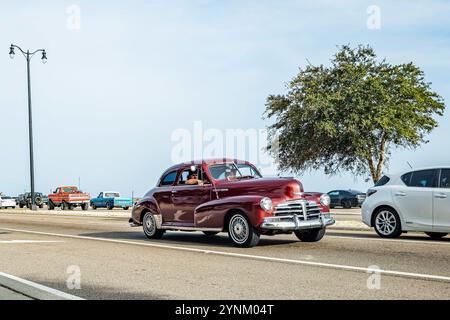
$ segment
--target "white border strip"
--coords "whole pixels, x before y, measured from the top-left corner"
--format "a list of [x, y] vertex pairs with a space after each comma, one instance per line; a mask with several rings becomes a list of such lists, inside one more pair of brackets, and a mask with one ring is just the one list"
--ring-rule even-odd
[[153, 243], [146, 243], [133, 241], [112, 239], [95, 237], [62, 234], [25, 230], [5, 228], [0, 228], [2, 230], [25, 233], [36, 234], [60, 237], [86, 240], [90, 240], [107, 242], [125, 244], [135, 245], [175, 250], [208, 254], [213, 254], [223, 256], [243, 258], [263, 261], [278, 262], [327, 268], [359, 272], [383, 274], [393, 276], [411, 278], [422, 280], [450, 282], [450, 277], [446, 276], [435, 275], [415, 273], [390, 270], [377, 269], [345, 265], [307, 261], [254, 255], [220, 251], [200, 249], [181, 246], [165, 245]]
[[[45, 292], [58, 297], [69, 300], [85, 300], [83, 298], [69, 294], [37, 283], [24, 279], [11, 275], [1, 272], [0, 271], [0, 276], [4, 277], [9, 279], [23, 284], [34, 288]], [[27, 293], [22, 293], [19, 289], [19, 293], [25, 294]]]

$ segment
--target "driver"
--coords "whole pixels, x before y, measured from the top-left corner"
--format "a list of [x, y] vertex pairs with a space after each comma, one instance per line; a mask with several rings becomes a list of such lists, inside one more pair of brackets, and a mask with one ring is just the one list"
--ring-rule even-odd
[[196, 172], [190, 172], [188, 176], [188, 178], [186, 182], [186, 185], [203, 185], [203, 181], [199, 180]]
[[227, 179], [230, 180], [236, 180], [237, 178], [237, 170], [235, 168], [231, 168], [227, 173]]

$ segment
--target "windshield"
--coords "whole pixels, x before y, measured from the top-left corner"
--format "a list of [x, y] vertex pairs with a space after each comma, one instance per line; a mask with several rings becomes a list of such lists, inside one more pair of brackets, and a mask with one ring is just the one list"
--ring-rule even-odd
[[225, 163], [223, 164], [209, 165], [209, 171], [214, 180], [234, 180], [246, 178], [262, 178], [261, 174], [254, 168], [250, 165], [246, 164]]
[[119, 193], [105, 193], [105, 198], [118, 198], [120, 197]]

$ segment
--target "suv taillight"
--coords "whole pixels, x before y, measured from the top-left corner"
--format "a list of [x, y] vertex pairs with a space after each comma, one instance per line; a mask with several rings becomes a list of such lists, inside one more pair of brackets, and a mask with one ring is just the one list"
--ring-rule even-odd
[[369, 197], [377, 192], [377, 190], [371, 189], [370, 188], [367, 192], [367, 197]]

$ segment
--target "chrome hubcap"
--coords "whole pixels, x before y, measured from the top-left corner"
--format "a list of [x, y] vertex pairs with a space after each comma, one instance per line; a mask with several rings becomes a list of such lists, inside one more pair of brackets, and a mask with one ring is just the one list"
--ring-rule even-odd
[[392, 212], [388, 211], [382, 211], [377, 215], [375, 223], [377, 229], [381, 234], [385, 235], [389, 235], [391, 234], [395, 231], [397, 224], [396, 218]]
[[231, 219], [230, 224], [230, 234], [234, 241], [238, 243], [243, 243], [247, 240], [249, 232], [249, 229], [248, 224], [246, 220], [243, 216], [239, 215], [236, 215]]
[[146, 214], [144, 218], [144, 230], [147, 234], [152, 235], [155, 231], [155, 225], [153, 216], [150, 214]]

